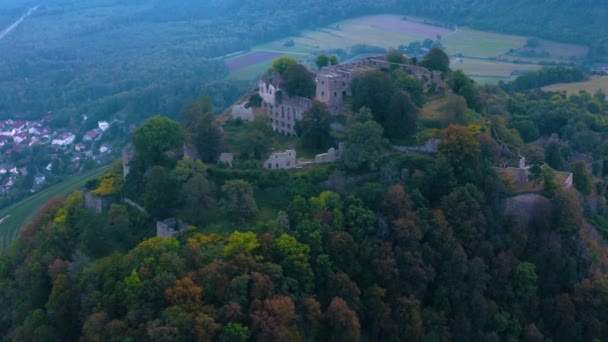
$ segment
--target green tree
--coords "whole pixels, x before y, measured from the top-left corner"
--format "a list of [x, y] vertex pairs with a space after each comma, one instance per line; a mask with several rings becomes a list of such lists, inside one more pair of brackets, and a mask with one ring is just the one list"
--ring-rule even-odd
[[374, 121], [366, 121], [368, 122], [354, 124], [350, 129], [346, 140], [343, 155], [344, 164], [350, 168], [356, 169], [364, 166], [371, 170], [375, 170], [379, 161], [384, 148], [383, 131], [382, 127]]
[[545, 162], [552, 168], [556, 170], [564, 170], [566, 163], [560, 149], [559, 145], [555, 143], [550, 143], [545, 150]]
[[156, 115], [147, 120], [144, 124], [135, 131], [133, 137], [133, 143], [137, 151], [138, 156], [140, 156], [146, 165], [156, 165], [163, 164], [167, 158], [167, 151], [179, 152], [184, 142], [184, 138], [181, 126], [176, 122], [168, 118], [158, 115]]
[[358, 112], [355, 113], [352, 118], [351, 121], [352, 124], [357, 123], [363, 123], [370, 120], [373, 120], [373, 115], [370, 109], [366, 107], [361, 107]]
[[280, 266], [284, 269], [285, 275], [296, 280], [299, 285], [300, 293], [307, 293], [312, 290], [314, 283], [314, 274], [310, 265], [309, 259], [310, 249], [308, 245], [299, 242], [293, 237], [283, 233], [279, 238], [275, 239], [273, 245], [273, 251], [276, 257], [276, 260], [280, 260]]
[[415, 76], [409, 74], [403, 70], [400, 69], [393, 71], [391, 75], [393, 79], [396, 89], [407, 91], [410, 95], [415, 104], [419, 107], [421, 107], [425, 104], [424, 89], [421, 80]]
[[391, 63], [403, 64], [407, 64], [408, 61], [406, 57], [400, 51], [396, 50], [390, 50], [386, 56], [386, 61], [390, 62]]
[[453, 94], [448, 95], [448, 100], [446, 104], [446, 112], [449, 123], [456, 124], [466, 124], [466, 120], [467, 106], [466, 100], [461, 96]]
[[258, 208], [253, 195], [253, 188], [249, 183], [241, 179], [227, 181], [222, 187], [223, 197], [221, 204], [222, 209], [234, 218], [241, 220], [251, 218], [257, 215], [258, 211]]
[[521, 262], [515, 270], [513, 280], [513, 287], [517, 302], [522, 304], [524, 308], [528, 308], [536, 295], [538, 287], [538, 276], [536, 273], [536, 267], [533, 263], [527, 262]]
[[338, 61], [337, 57], [333, 55], [331, 56], [330, 56], [326, 54], [320, 54], [317, 58], [315, 62], [315, 63], [319, 69], [320, 69], [326, 66], [333, 65], [338, 65]]
[[286, 72], [289, 67], [289, 66], [297, 64], [297, 60], [291, 57], [285, 56], [284, 57], [280, 57], [274, 60], [270, 69], [268, 70], [271, 72], [276, 72], [281, 75], [282, 75]]
[[149, 214], [158, 219], [165, 219], [171, 216], [171, 210], [174, 206], [176, 198], [176, 191], [175, 182], [170, 173], [164, 168], [160, 166], [156, 166], [151, 169], [149, 176], [146, 179], [143, 197], [144, 206]]
[[216, 116], [212, 111], [211, 98], [203, 96], [189, 103], [182, 108], [181, 113], [182, 118], [185, 128], [189, 132], [191, 140], [205, 162], [215, 162], [222, 151], [224, 142], [224, 134], [223, 130], [216, 121]]
[[307, 148], [322, 150], [327, 149], [331, 144], [330, 126], [332, 118], [331, 119], [331, 114], [324, 103], [317, 101], [313, 101], [311, 108], [310, 108], [302, 114], [302, 119], [296, 123], [296, 131], [301, 140], [302, 145]]
[[227, 243], [223, 251], [224, 256], [232, 256], [232, 255], [244, 252], [248, 253], [250, 252], [259, 246], [258, 238], [255, 233], [251, 232], [242, 232], [234, 231], [227, 239]]
[[244, 342], [248, 341], [251, 335], [248, 327], [244, 326], [240, 323], [230, 322], [222, 330], [222, 341], [229, 342]]
[[329, 66], [330, 64], [330, 58], [328, 55], [324, 54], [320, 54], [317, 58], [315, 62], [315, 63], [320, 70], [322, 67]]
[[479, 142], [472, 131], [466, 127], [454, 125], [450, 125], [449, 127], [442, 131], [441, 137], [441, 141], [439, 145], [439, 152], [450, 162], [457, 174], [462, 173], [464, 169], [477, 167], [481, 157], [481, 150]]
[[215, 205], [215, 198], [213, 190], [213, 185], [207, 178], [207, 166], [200, 161], [196, 161], [189, 159], [185, 159], [178, 162], [175, 169], [171, 172], [175, 180], [179, 196], [176, 205], [182, 208], [180, 212], [183, 219], [187, 222], [193, 224], [202, 224]]
[[354, 111], [358, 111], [363, 107], [368, 107], [372, 112], [376, 121], [380, 123], [384, 123], [388, 115], [390, 99], [394, 92], [394, 86], [390, 77], [387, 73], [380, 70], [374, 69], [363, 73], [354, 79], [352, 85], [352, 107]]
[[473, 80], [466, 76], [462, 70], [457, 70], [452, 72], [448, 80], [448, 84], [449, 84], [453, 92], [464, 97], [467, 103], [468, 107], [478, 112], [482, 112], [484, 104], [479, 93], [479, 89], [478, 88]]
[[78, 324], [79, 301], [72, 300], [78, 296], [78, 290], [72, 280], [65, 274], [59, 274], [53, 283], [53, 287], [46, 306], [50, 321], [60, 336], [64, 339], [70, 339], [77, 336]]
[[433, 47], [425, 56], [421, 64], [425, 67], [431, 70], [435, 70], [440, 71], [446, 73], [450, 70], [450, 60], [447, 54], [441, 49], [437, 47]]
[[316, 85], [313, 74], [304, 66], [301, 64], [289, 65], [283, 76], [283, 81], [282, 85], [288, 95], [293, 96], [305, 97], [310, 99], [314, 98], [316, 91]]
[[590, 195], [592, 191], [593, 179], [591, 175], [587, 169], [586, 165], [584, 161], [577, 161], [572, 164], [573, 179], [574, 187], [580, 192], [584, 195]]
[[559, 187], [555, 179], [555, 171], [550, 167], [548, 167], [544, 166], [542, 172], [543, 184], [543, 188], [546, 193], [550, 195], [553, 195], [554, 193]]
[[399, 91], [392, 96], [389, 106], [389, 111], [387, 119], [384, 123], [384, 131], [388, 137], [398, 139], [407, 137], [416, 132], [416, 126], [418, 109], [412, 100], [409, 93], [403, 91]]

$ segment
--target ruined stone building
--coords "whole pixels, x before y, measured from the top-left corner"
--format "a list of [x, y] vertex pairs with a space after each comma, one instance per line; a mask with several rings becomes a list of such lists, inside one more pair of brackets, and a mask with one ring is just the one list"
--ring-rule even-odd
[[295, 123], [300, 120], [303, 112], [310, 108], [312, 101], [309, 99], [301, 97], [291, 97], [279, 87], [280, 79], [277, 75], [260, 80], [259, 85], [259, 96], [263, 99], [262, 106], [270, 118], [270, 122], [272, 127], [275, 132], [286, 135], [295, 135]]
[[[352, 82], [358, 73], [367, 68], [398, 68], [420, 79], [424, 92], [443, 89], [444, 85], [440, 72], [413, 65], [392, 63], [385, 60], [385, 56], [375, 56], [344, 64], [324, 67], [315, 75], [316, 89], [315, 100], [325, 103], [330, 111], [335, 115], [343, 113], [344, 97], [352, 96]], [[311, 107], [312, 101], [306, 98], [298, 97], [290, 97], [280, 86], [282, 79], [278, 74], [267, 75], [260, 80], [258, 86], [258, 93], [262, 100], [262, 106], [270, 119], [271, 126], [275, 132], [287, 135], [295, 135], [295, 124], [302, 118], [302, 113]]]
[[264, 167], [268, 169], [274, 170], [279, 169], [291, 169], [296, 167], [296, 150], [287, 150], [284, 152], [276, 152], [270, 155], [270, 156], [264, 163]]

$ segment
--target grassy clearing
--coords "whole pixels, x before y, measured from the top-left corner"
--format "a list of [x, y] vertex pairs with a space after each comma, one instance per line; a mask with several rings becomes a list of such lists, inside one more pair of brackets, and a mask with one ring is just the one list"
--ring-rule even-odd
[[[223, 126], [225, 137], [225, 144], [227, 149], [231, 151], [239, 151], [240, 147], [239, 144], [247, 135], [255, 132], [256, 130], [253, 123], [242, 122], [241, 124], [237, 124], [235, 121], [228, 121]], [[290, 137], [277, 134], [266, 135], [270, 141], [271, 148], [275, 150], [283, 150], [295, 148], [298, 141], [297, 137]]]
[[559, 92], [564, 91], [568, 93], [568, 94], [577, 93], [581, 91], [586, 91], [592, 94], [601, 89], [601, 90], [608, 93], [608, 77], [596, 77], [584, 82], [568, 83], [557, 84], [548, 86], [543, 88], [543, 90], [548, 91], [557, 91]]
[[40, 192], [6, 208], [0, 211], [0, 219], [4, 219], [0, 224], [0, 245], [3, 249], [10, 243], [17, 233], [19, 229], [23, 226], [36, 211], [40, 207], [50, 199], [56, 196], [65, 197], [75, 190], [81, 188], [90, 179], [99, 177], [109, 168], [106, 166], [80, 175], [76, 175], [58, 184], [52, 186]]
[[509, 49], [514, 49], [524, 46], [527, 40], [527, 37], [500, 34], [488, 32], [479, 31], [466, 28], [460, 28], [457, 32], [445, 37], [442, 41], [449, 54], [461, 54], [465, 56], [482, 57], [486, 58], [499, 56], [509, 51]]
[[453, 70], [461, 69], [469, 76], [473, 78], [480, 84], [496, 84], [501, 80], [508, 81], [513, 79], [523, 72], [531, 71], [540, 69], [542, 66], [535, 64], [520, 64], [498, 61], [493, 61], [481, 59], [463, 58], [457, 58], [452, 61], [451, 66]]
[[453, 70], [462, 69], [467, 75], [483, 77], [509, 77], [518, 73], [541, 69], [541, 65], [531, 64], [518, 64], [505, 62], [484, 60], [480, 59], [458, 58], [451, 63], [451, 67]]

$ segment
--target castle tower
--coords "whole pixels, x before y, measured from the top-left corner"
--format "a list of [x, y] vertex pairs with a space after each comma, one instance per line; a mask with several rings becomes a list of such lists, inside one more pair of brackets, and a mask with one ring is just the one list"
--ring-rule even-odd
[[343, 97], [347, 95], [347, 83], [342, 74], [332, 71], [324, 70], [323, 72], [317, 75], [316, 82], [316, 99], [326, 104], [329, 110], [334, 114], [338, 114], [342, 111]]

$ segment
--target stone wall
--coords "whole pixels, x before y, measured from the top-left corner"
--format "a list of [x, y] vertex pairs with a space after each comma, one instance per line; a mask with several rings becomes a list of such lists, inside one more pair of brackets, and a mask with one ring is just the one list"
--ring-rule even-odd
[[170, 218], [163, 221], [157, 221], [157, 237], [164, 237], [162, 238], [171, 237], [176, 237], [188, 228], [188, 224], [174, 218]]
[[277, 152], [272, 154], [264, 163], [264, 168], [273, 170], [280, 169], [291, 169], [296, 168], [296, 150], [287, 150], [284, 152]]
[[333, 147], [329, 149], [327, 153], [319, 154], [315, 156], [315, 164], [332, 163], [339, 161], [342, 157], [343, 145], [343, 143], [340, 143], [338, 149], [333, 148]]
[[135, 151], [133, 145], [129, 144], [122, 150], [122, 158], [123, 172], [123, 176], [125, 179], [128, 175], [130, 171], [130, 164], [133, 159], [135, 155]]
[[85, 206], [87, 209], [100, 214], [107, 211], [111, 205], [114, 201], [114, 197], [103, 197], [94, 195], [90, 192], [85, 192]]
[[240, 119], [247, 122], [251, 122], [254, 121], [254, 116], [253, 109], [251, 108], [246, 108], [244, 104], [240, 104], [238, 105], [234, 105], [231, 110], [231, 115], [232, 119], [237, 120], [235, 119]]

